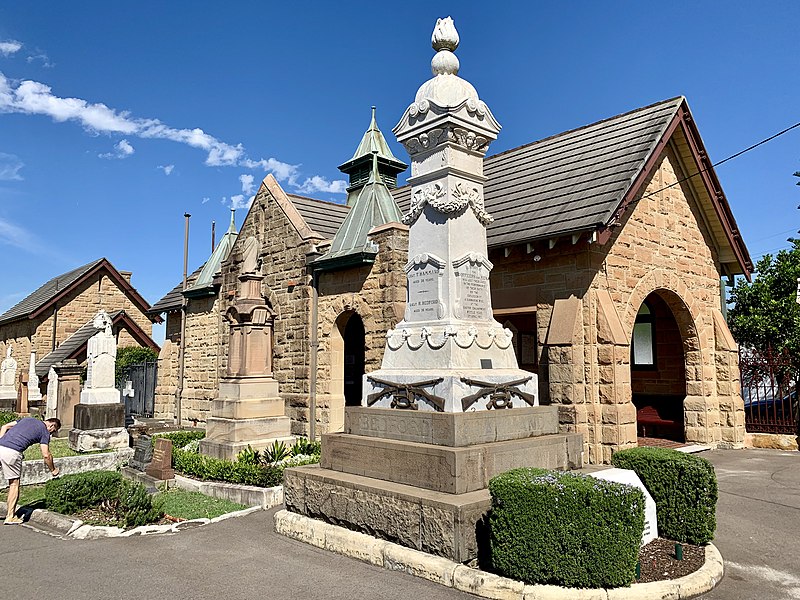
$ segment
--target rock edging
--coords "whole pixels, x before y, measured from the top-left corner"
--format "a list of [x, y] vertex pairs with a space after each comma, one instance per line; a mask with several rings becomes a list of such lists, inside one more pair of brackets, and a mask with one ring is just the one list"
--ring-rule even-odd
[[722, 556], [711, 543], [706, 548], [705, 564], [695, 572], [678, 579], [632, 585], [625, 588], [597, 589], [570, 588], [548, 585], [532, 585], [468, 567], [441, 557], [432, 555], [285, 510], [279, 510], [274, 517], [276, 531], [280, 534], [305, 543], [391, 570], [400, 571], [485, 598], [507, 600], [680, 600], [697, 596], [714, 588], [722, 578], [724, 570]]

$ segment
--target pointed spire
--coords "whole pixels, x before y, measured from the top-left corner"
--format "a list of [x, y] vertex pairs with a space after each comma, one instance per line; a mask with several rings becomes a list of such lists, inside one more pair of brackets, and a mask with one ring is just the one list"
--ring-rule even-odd
[[[339, 167], [341, 171], [349, 175], [350, 179], [349, 192], [356, 191], [365, 185], [368, 179], [373, 160], [373, 154], [377, 153], [379, 174], [390, 188], [397, 188], [397, 175], [407, 169], [407, 165], [399, 160], [394, 156], [377, 124], [376, 113], [376, 106], [371, 106], [371, 122], [351, 159]], [[348, 198], [348, 205], [352, 205], [353, 198]]]
[[235, 208], [231, 208], [231, 218], [229, 227], [227, 232], [230, 233], [236, 233], [235, 218], [235, 213], [236, 209]]

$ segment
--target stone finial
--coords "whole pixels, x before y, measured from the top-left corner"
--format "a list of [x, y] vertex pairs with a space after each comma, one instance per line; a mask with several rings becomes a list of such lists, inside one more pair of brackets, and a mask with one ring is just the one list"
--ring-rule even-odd
[[458, 46], [459, 42], [459, 36], [453, 22], [451, 16], [443, 19], [438, 19], [432, 35], [432, 48], [438, 52], [433, 58], [431, 64], [432, 73], [435, 75], [457, 75], [459, 70], [460, 64], [458, 59], [453, 53]]

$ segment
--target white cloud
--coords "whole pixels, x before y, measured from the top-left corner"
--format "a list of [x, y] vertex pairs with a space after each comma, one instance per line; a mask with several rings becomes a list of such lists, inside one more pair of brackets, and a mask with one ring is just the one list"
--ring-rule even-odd
[[132, 145], [125, 139], [124, 139], [114, 145], [116, 152], [105, 153], [97, 155], [101, 158], [110, 159], [123, 159], [132, 155], [135, 151]]
[[[49, 85], [30, 80], [12, 81], [0, 71], [0, 113], [17, 113], [46, 116], [57, 122], [75, 121], [91, 133], [119, 134], [147, 139], [165, 139], [203, 150], [206, 154], [205, 164], [209, 166], [239, 166], [272, 173], [278, 181], [284, 182], [301, 192], [312, 192], [345, 193], [346, 183], [340, 180], [330, 182], [322, 176], [307, 177], [303, 184], [299, 184], [299, 165], [293, 165], [274, 158], [254, 160], [246, 156], [244, 147], [240, 144], [229, 144], [218, 139], [199, 128], [177, 129], [169, 126], [156, 119], [135, 118], [127, 111], [119, 111], [101, 103], [90, 103], [83, 99], [56, 96]], [[131, 155], [118, 145], [118, 158]], [[241, 180], [246, 195], [253, 192], [245, 188], [245, 180]]]
[[8, 154], [0, 152], [0, 181], [8, 181], [15, 180], [20, 181], [24, 178], [18, 173], [24, 167], [24, 163], [20, 161], [18, 157], [12, 154]]
[[205, 204], [210, 201], [210, 197], [203, 197], [201, 204]]
[[346, 192], [347, 182], [343, 180], [328, 181], [325, 177], [315, 175], [314, 177], [306, 178], [302, 185], [296, 187], [302, 193], [324, 192], [337, 194]]
[[8, 40], [0, 42], [0, 55], [5, 56], [10, 56], [14, 54], [20, 50], [23, 45], [21, 42], [14, 40]]
[[231, 196], [230, 208], [232, 209], [249, 208], [254, 200], [254, 196], [251, 196], [245, 200], [246, 196], [241, 194]]
[[0, 218], [0, 244], [5, 244], [33, 253], [41, 253], [42, 249], [35, 235], [31, 232], [10, 222]]
[[37, 54], [32, 54], [26, 57], [26, 62], [30, 64], [36, 61], [41, 62], [41, 66], [45, 68], [51, 68], [55, 66], [50, 60], [47, 54], [43, 52], [37, 50]]
[[254, 191], [255, 187], [253, 183], [254, 179], [254, 176], [250, 174], [243, 174], [238, 177], [242, 185], [242, 190], [245, 194], [252, 195]]
[[165, 175], [169, 176], [172, 172], [174, 169], [174, 165], [172, 164], [168, 164], [170, 165], [160, 165], [156, 168], [164, 171]]

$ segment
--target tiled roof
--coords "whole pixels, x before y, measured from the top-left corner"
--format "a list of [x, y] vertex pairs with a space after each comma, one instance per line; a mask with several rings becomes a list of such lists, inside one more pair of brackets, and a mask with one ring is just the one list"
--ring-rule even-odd
[[60, 292], [71, 285], [105, 259], [101, 258], [53, 278], [45, 283], [21, 301], [0, 316], [0, 324], [26, 317], [47, 303]]
[[[182, 303], [182, 297], [183, 282], [181, 282], [152, 306], [148, 313], [155, 315], [171, 312], [180, 308]], [[205, 265], [205, 263], [187, 277], [187, 288], [193, 285], [197, 279]]]
[[287, 195], [308, 226], [314, 231], [322, 235], [327, 239], [332, 239], [335, 235], [339, 227], [343, 222], [348, 211], [348, 207], [344, 205], [309, 198], [292, 194]]
[[[487, 241], [490, 247], [507, 245], [584, 231], [606, 225], [667, 128], [683, 101], [682, 97], [668, 100], [486, 158], [483, 169], [487, 179], [484, 189], [486, 209], [495, 219], [487, 228]], [[393, 192], [401, 208], [407, 213], [410, 206], [410, 185]]]

